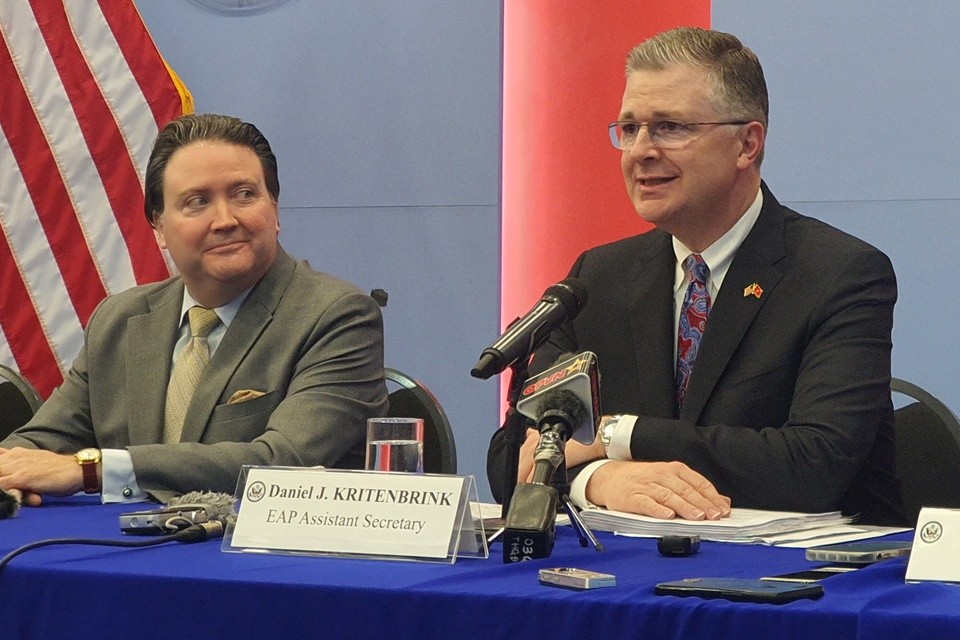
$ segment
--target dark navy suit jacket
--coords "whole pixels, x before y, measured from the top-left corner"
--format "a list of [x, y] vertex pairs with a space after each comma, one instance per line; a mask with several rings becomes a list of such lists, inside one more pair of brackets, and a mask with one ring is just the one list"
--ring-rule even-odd
[[[630, 445], [634, 461], [682, 461], [712, 481], [738, 507], [816, 512], [838, 509], [859, 514], [861, 523], [905, 524], [895, 472], [893, 413], [890, 393], [893, 308], [897, 297], [896, 280], [890, 260], [876, 248], [825, 224], [783, 207], [763, 184], [764, 202], [757, 222], [737, 252], [712, 307], [682, 411], [677, 413], [675, 398], [674, 276], [676, 259], [669, 234], [656, 230], [591, 249], [580, 256], [569, 273], [586, 283], [590, 300], [576, 319], [557, 330], [535, 356], [531, 371], [547, 368], [563, 353], [594, 351], [600, 364], [602, 413], [639, 415]], [[499, 432], [492, 441], [487, 465], [495, 493], [499, 491], [503, 465], [503, 436]]]

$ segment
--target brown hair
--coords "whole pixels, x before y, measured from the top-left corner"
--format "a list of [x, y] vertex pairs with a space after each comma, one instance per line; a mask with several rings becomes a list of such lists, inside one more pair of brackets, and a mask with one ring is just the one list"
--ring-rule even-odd
[[158, 135], [152, 150], [145, 174], [145, 199], [144, 208], [146, 217], [151, 226], [164, 209], [163, 186], [166, 167], [172, 155], [179, 149], [193, 142], [201, 140], [213, 140], [248, 147], [260, 158], [267, 190], [274, 202], [278, 202], [280, 190], [277, 161], [266, 138], [254, 125], [234, 117], [215, 114], [189, 114], [176, 119], [167, 124]]

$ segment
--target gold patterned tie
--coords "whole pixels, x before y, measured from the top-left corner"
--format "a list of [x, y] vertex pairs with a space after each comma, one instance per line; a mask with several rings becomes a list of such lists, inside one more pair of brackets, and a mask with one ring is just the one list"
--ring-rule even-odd
[[209, 360], [208, 334], [221, 322], [215, 311], [201, 306], [193, 306], [188, 311], [191, 334], [191, 338], [176, 360], [169, 383], [165, 410], [164, 443], [179, 443], [182, 432], [184, 419], [194, 391]]

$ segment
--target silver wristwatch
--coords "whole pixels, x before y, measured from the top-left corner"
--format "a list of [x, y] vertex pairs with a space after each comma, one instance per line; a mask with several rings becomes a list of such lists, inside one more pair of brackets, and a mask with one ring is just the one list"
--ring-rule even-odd
[[599, 438], [605, 449], [608, 450], [610, 445], [616, 428], [622, 416], [618, 414], [619, 415], [608, 416], [603, 418], [599, 427]]

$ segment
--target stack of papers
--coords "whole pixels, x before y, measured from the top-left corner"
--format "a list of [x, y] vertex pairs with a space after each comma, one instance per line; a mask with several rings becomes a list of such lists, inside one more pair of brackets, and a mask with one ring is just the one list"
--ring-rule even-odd
[[730, 517], [714, 521], [666, 520], [599, 508], [582, 510], [581, 517], [594, 530], [609, 531], [622, 535], [645, 537], [658, 537], [666, 535], [699, 535], [703, 540], [803, 547], [833, 543], [837, 541], [859, 539], [879, 536], [904, 529], [848, 526], [852, 519], [837, 512], [810, 514], [806, 513], [770, 511], [736, 508], [732, 509]]

